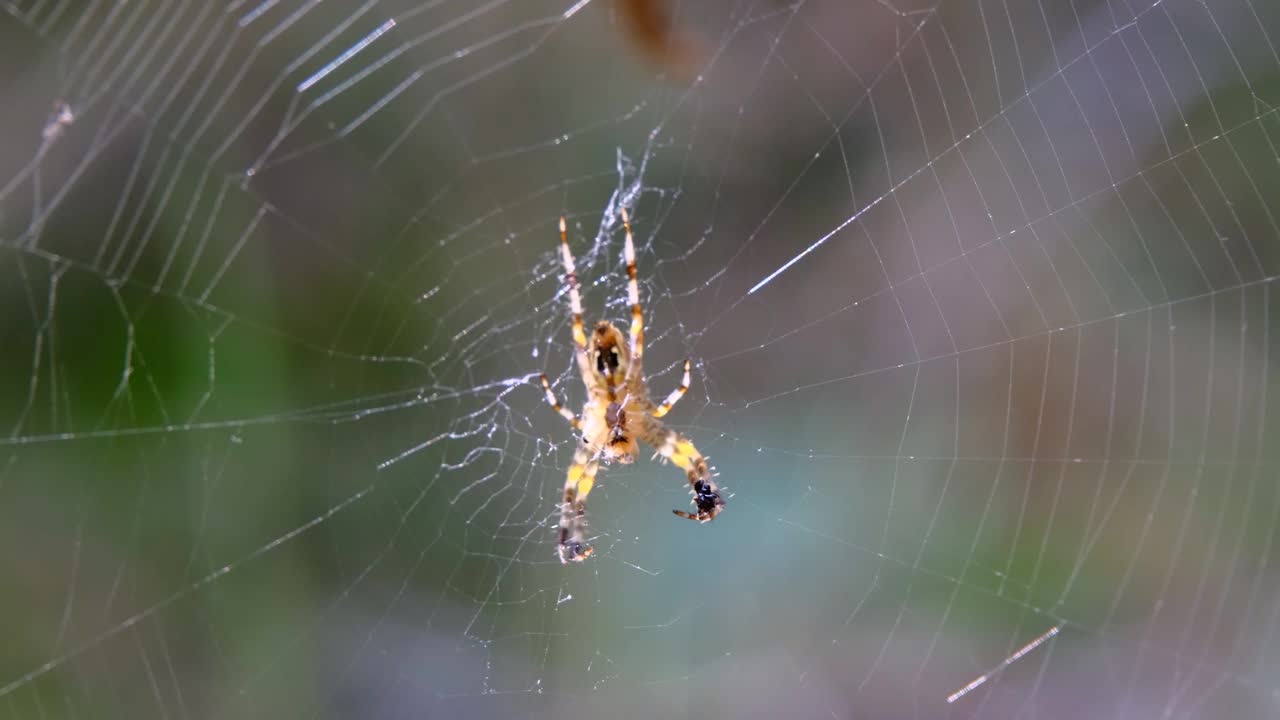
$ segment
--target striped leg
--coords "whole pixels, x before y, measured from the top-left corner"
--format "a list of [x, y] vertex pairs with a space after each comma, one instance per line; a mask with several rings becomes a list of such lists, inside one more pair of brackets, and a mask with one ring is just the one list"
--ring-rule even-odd
[[677, 401], [682, 398], [689, 388], [690, 382], [690, 362], [687, 358], [684, 362], [684, 370], [681, 385], [675, 390], [671, 392], [661, 404], [653, 412], [654, 417], [660, 418], [666, 415], [672, 408]]
[[569, 288], [571, 310], [573, 317], [573, 335], [575, 343], [580, 350], [585, 350], [587, 346], [587, 341], [583, 326], [582, 314], [583, 314], [578, 277], [576, 273], [575, 262], [567, 241], [565, 216], [561, 216], [559, 223], [561, 246], [561, 258], [566, 274], [566, 281]]
[[696, 514], [673, 509], [674, 514], [690, 519], [705, 522], [712, 520], [720, 513], [725, 504], [712, 477], [706, 460], [689, 439], [673, 430], [662, 428], [662, 438], [654, 444], [659, 454], [686, 471], [697, 509]]
[[553, 408], [557, 412], [567, 420], [572, 425], [575, 430], [581, 430], [580, 421], [572, 411], [564, 407], [560, 404], [551, 388], [547, 377], [544, 373], [540, 378], [546, 394], [546, 400]]
[[585, 544], [586, 538], [585, 504], [593, 485], [599, 464], [586, 448], [580, 447], [576, 450], [574, 461], [569, 470], [565, 482], [560, 524], [558, 554], [560, 561], [565, 564], [570, 561], [581, 562], [593, 553], [593, 549]]
[[642, 359], [644, 342], [642, 310], [639, 299], [635, 248], [627, 210], [622, 208], [621, 213], [626, 233], [624, 253], [629, 281], [628, 286], [628, 297], [632, 310], [632, 320], [630, 328], [631, 352], [631, 365], [628, 372], [633, 376], [642, 376]]

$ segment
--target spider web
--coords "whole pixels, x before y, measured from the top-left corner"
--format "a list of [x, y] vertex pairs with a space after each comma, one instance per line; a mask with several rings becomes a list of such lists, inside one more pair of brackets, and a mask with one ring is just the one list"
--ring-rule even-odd
[[[1275, 714], [1280, 690], [1280, 497], [1276, 410], [1280, 54], [1280, 10], [1259, 0], [680, 3], [670, 9], [684, 57], [656, 52], [619, 4], [603, 0], [150, 2], [27, 0], [0, 3], [0, 138], [0, 425], [10, 429], [0, 442], [0, 705], [13, 717], [300, 717], [333, 716], [1259, 717]], [[542, 371], [571, 408], [581, 403], [556, 248], [558, 215], [567, 214], [589, 318], [626, 316], [619, 208], [634, 212], [651, 387], [658, 398], [678, 383], [683, 358], [693, 359], [694, 385], [668, 418], [713, 460], [729, 505], [709, 526], [677, 520], [669, 509], [690, 507], [682, 472], [654, 461], [604, 469], [588, 508], [596, 556], [565, 568], [554, 554], [559, 495], [575, 439], [541, 397]]]

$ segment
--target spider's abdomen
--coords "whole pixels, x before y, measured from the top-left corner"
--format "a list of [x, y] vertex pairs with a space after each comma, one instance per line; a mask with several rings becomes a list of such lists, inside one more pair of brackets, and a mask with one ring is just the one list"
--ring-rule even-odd
[[595, 373], [599, 381], [608, 388], [614, 389], [622, 387], [626, 382], [630, 361], [629, 349], [626, 340], [619, 330], [611, 323], [602, 320], [598, 322], [590, 339], [589, 356]]
[[605, 410], [605, 419], [608, 429], [607, 448], [606, 453], [611, 459], [624, 464], [634, 462], [638, 454], [638, 448], [633, 435], [627, 425], [628, 411], [617, 402], [611, 402]]

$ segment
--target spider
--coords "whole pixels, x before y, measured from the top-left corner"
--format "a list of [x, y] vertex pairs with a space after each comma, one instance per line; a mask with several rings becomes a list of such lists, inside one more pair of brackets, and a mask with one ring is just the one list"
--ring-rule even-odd
[[682, 383], [658, 405], [650, 399], [642, 368], [643, 345], [643, 319], [638, 289], [634, 243], [626, 209], [620, 212], [626, 230], [625, 253], [631, 309], [630, 343], [625, 342], [621, 331], [609, 321], [599, 320], [588, 337], [584, 329], [579, 283], [566, 235], [566, 220], [560, 217], [561, 256], [569, 292], [576, 362], [588, 394], [580, 418], [559, 403], [545, 374], [540, 377], [548, 403], [580, 433], [580, 440], [566, 478], [561, 509], [558, 554], [562, 563], [585, 560], [594, 550], [585, 544], [585, 506], [601, 462], [633, 463], [639, 452], [637, 439], [654, 447], [657, 453], [686, 471], [697, 512], [673, 511], [675, 515], [702, 522], [713, 520], [725, 505], [706, 460], [687, 437], [669, 428], [660, 421], [686, 392], [690, 382], [690, 360], [685, 359]]

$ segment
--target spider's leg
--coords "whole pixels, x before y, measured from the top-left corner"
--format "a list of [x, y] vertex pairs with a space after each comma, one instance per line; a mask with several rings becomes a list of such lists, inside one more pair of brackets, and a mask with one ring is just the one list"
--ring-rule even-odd
[[562, 406], [559, 402], [551, 388], [547, 377], [544, 373], [540, 378], [546, 394], [546, 400], [553, 408], [557, 412], [567, 420], [572, 425], [575, 430], [581, 430], [580, 422], [577, 416], [570, 410]]
[[655, 447], [659, 454], [686, 471], [697, 509], [696, 514], [673, 509], [675, 515], [704, 522], [714, 519], [724, 508], [725, 503], [713, 478], [706, 460], [689, 439], [681, 434], [664, 426], [657, 420], [647, 419], [646, 440]]
[[682, 398], [689, 388], [690, 382], [690, 362], [687, 358], [684, 362], [683, 378], [679, 387], [671, 392], [660, 405], [653, 410], [653, 416], [659, 418], [665, 416], [672, 408], [677, 401]]
[[627, 265], [628, 281], [628, 298], [631, 305], [632, 318], [630, 330], [631, 357], [630, 361], [629, 374], [636, 377], [643, 377], [642, 370], [642, 359], [644, 343], [643, 318], [642, 310], [639, 298], [636, 262], [636, 256], [633, 237], [629, 222], [629, 217], [626, 209], [622, 208], [621, 213], [626, 233], [626, 238], [624, 248], [624, 257]]
[[600, 469], [600, 465], [585, 447], [579, 447], [573, 456], [573, 462], [564, 481], [564, 501], [561, 507], [561, 534], [559, 534], [559, 558], [562, 562], [587, 560], [594, 549], [586, 545], [586, 499], [595, 483], [595, 471]]
[[576, 271], [574, 259], [568, 244], [566, 232], [566, 218], [562, 215], [559, 222], [561, 245], [561, 259], [566, 275], [566, 280], [569, 290], [571, 309], [573, 320], [573, 335], [576, 346], [581, 351], [585, 351], [587, 347], [587, 341], [583, 325], [583, 312], [579, 286], [579, 281]]
[[585, 544], [586, 537], [585, 506], [586, 500], [593, 486], [599, 463], [586, 447], [579, 447], [575, 452], [574, 463], [570, 466], [565, 482], [560, 524], [558, 553], [561, 562], [581, 561], [592, 554], [593, 549]]

